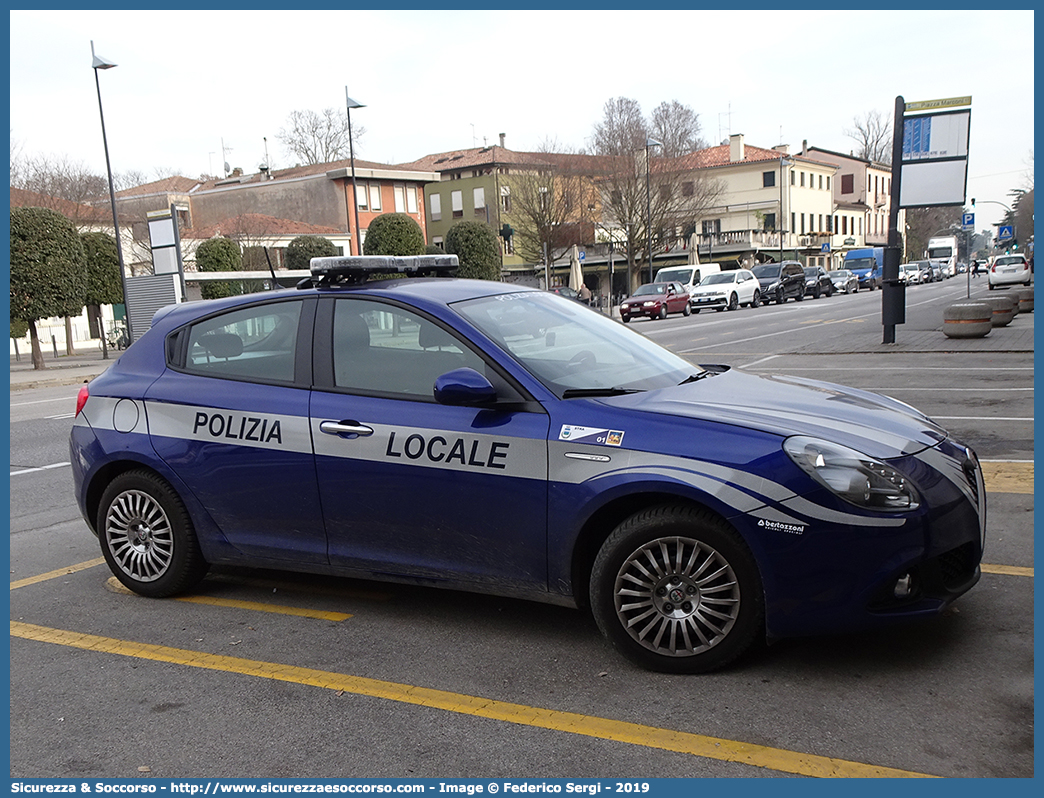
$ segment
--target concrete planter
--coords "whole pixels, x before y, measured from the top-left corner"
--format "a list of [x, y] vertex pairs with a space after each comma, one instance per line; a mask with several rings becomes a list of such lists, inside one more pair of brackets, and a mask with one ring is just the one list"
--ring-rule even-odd
[[987, 336], [993, 326], [993, 310], [990, 304], [984, 301], [965, 301], [948, 306], [944, 311], [944, 323], [943, 330], [946, 336], [952, 338], [975, 338]]
[[992, 326], [999, 327], [1007, 326], [1013, 319], [1016, 313], [1015, 306], [1015, 302], [1011, 296], [1000, 295], [996, 296], [987, 297], [981, 300], [991, 306], [992, 310]]
[[1019, 313], [1025, 313], [1032, 312], [1034, 307], [1034, 293], [1032, 288], [1022, 288], [1013, 290], [1013, 293], [1018, 295], [1018, 309]]

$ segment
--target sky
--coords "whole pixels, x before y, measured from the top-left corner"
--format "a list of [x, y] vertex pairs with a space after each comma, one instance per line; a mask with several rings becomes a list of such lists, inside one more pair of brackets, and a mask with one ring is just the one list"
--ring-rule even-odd
[[897, 95], [909, 102], [971, 95], [972, 105], [967, 197], [977, 197], [976, 230], [1000, 221], [1011, 189], [1032, 187], [1034, 132], [1034, 15], [1032, 11], [956, 11], [592, 10], [389, 10], [296, 10], [10, 11], [10, 131], [12, 156], [48, 156], [106, 173], [91, 47], [118, 67], [98, 72], [112, 170], [155, 176], [221, 174], [223, 162], [252, 174], [266, 161], [275, 169], [294, 165], [277, 138], [294, 110], [344, 109], [346, 95], [367, 107], [352, 111], [352, 123], [365, 129], [356, 146], [356, 158], [394, 165], [449, 150], [496, 144], [504, 133], [507, 148], [526, 152], [552, 141], [562, 150], [587, 147], [607, 101], [620, 96], [636, 100], [647, 117], [658, 104], [676, 100], [698, 113], [705, 139], [712, 144], [741, 132], [747, 144], [768, 148], [782, 143], [799, 152], [803, 143], [844, 153], [857, 146], [847, 134], [867, 111], [891, 116]]

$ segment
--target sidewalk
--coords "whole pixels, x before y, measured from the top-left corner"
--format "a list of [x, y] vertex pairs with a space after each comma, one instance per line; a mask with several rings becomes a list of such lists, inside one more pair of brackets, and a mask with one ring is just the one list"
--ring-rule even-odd
[[10, 358], [10, 387], [11, 391], [42, 387], [78, 385], [99, 375], [121, 355], [123, 350], [108, 350], [109, 360], [104, 360], [99, 346], [97, 351], [80, 351], [70, 357], [60, 353], [58, 359], [54, 357], [53, 351], [45, 353], [44, 360], [46, 368], [39, 370], [33, 368], [31, 353], [23, 352], [18, 361], [13, 354]]
[[[832, 326], [831, 335], [805, 347], [798, 346], [786, 354], [907, 354], [911, 353], [1016, 352], [1033, 354], [1034, 350], [1033, 312], [1018, 314], [1007, 327], [995, 327], [984, 338], [956, 339], [947, 337], [942, 331], [942, 311], [937, 318], [930, 316], [917, 323], [897, 325], [894, 344], [883, 344], [883, 327], [878, 323], [861, 325], [837, 324]], [[44, 354], [45, 369], [33, 370], [30, 353], [22, 353], [19, 362], [11, 355], [10, 390], [51, 386], [78, 385], [99, 375], [122, 354], [122, 350], [108, 350], [109, 360], [104, 360], [99, 346], [95, 351], [83, 350], [72, 356], [61, 354], [55, 359], [53, 351]]]

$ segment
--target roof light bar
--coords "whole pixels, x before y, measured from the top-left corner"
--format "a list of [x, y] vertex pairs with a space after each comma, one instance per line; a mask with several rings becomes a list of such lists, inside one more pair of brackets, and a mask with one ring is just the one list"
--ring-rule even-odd
[[381, 256], [363, 256], [341, 256], [312, 258], [310, 262], [311, 273], [315, 277], [337, 278], [335, 277], [360, 278], [375, 274], [401, 274], [416, 275], [422, 273], [446, 272], [459, 268], [458, 255]]

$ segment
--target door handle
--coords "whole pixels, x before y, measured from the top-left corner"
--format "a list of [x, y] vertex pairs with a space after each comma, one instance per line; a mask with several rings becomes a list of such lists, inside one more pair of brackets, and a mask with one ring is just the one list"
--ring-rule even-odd
[[336, 435], [350, 435], [364, 437], [372, 435], [374, 430], [368, 426], [362, 425], [357, 422], [346, 420], [338, 422], [326, 420], [319, 423], [320, 431], [327, 434]]

